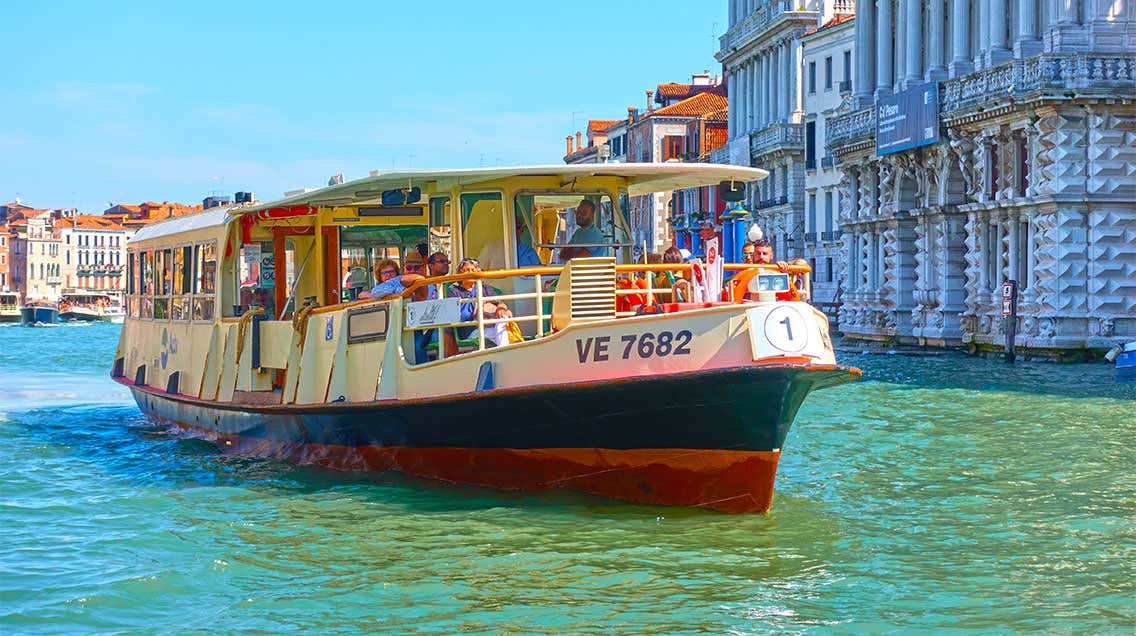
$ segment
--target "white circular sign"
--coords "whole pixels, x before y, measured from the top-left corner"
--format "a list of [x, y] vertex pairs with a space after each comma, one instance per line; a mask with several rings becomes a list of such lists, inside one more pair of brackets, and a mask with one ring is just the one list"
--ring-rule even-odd
[[764, 327], [765, 337], [774, 348], [787, 353], [795, 353], [803, 351], [807, 347], [809, 336], [809, 323], [799, 310], [790, 306], [778, 306], [769, 311], [765, 318]]

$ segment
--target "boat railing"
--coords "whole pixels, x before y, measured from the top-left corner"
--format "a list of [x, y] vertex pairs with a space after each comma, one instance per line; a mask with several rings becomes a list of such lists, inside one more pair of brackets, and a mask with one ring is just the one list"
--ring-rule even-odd
[[[476, 351], [487, 349], [487, 331], [497, 329], [497, 325], [512, 323], [529, 326], [525, 339], [538, 339], [552, 332], [552, 300], [556, 294], [554, 282], [563, 274], [563, 267], [553, 266], [454, 274], [415, 281], [401, 296], [412, 303], [425, 287], [433, 287], [435, 299], [445, 299], [448, 285], [473, 280], [470, 298], [456, 298], [460, 317], [462, 305], [475, 305], [471, 319], [445, 322], [431, 321], [427, 324], [411, 325], [404, 321], [403, 332], [409, 334], [425, 331], [437, 331], [438, 360], [446, 359], [445, 330], [476, 327]], [[690, 280], [692, 265], [684, 264], [628, 264], [614, 266], [617, 278], [643, 281], [644, 287], [616, 285], [614, 292], [617, 307], [625, 307], [614, 312], [617, 319], [638, 315], [641, 305], [650, 305], [661, 302], [675, 302], [679, 297], [677, 279]], [[511, 279], [530, 279], [533, 291], [486, 295], [484, 286], [493, 280]], [[803, 265], [790, 265], [787, 273], [798, 278], [801, 296], [808, 299], [810, 290], [810, 268]], [[724, 268], [728, 275], [751, 269], [773, 272], [779, 271], [776, 265], [726, 264]], [[499, 318], [485, 313], [485, 301], [500, 301], [509, 304], [511, 315]], [[676, 283], [669, 286], [656, 286], [655, 277], [669, 271], [676, 279]], [[511, 301], [525, 301], [535, 309], [524, 313], [516, 311], [521, 305]], [[633, 303], [630, 296], [646, 302]]]

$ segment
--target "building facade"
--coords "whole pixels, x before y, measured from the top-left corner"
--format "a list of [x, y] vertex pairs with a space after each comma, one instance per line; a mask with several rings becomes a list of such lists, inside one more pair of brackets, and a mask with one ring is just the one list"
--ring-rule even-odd
[[806, 193], [806, 135], [805, 84], [802, 39], [834, 16], [854, 13], [853, 3], [846, 0], [731, 0], [729, 4], [729, 27], [721, 39], [717, 59], [723, 64], [729, 87], [729, 142], [712, 156], [713, 161], [758, 167], [770, 171], [769, 178], [749, 185], [744, 205], [751, 213], [751, 220], [761, 226], [779, 258], [806, 257], [807, 206]]
[[63, 267], [61, 241], [54, 231], [54, 218], [51, 210], [28, 210], [25, 217], [10, 224], [14, 232], [9, 238], [9, 251], [10, 261], [9, 276], [12, 288], [21, 294], [24, 300], [42, 299], [57, 302], [63, 289], [62, 271]]
[[0, 291], [10, 291], [9, 284], [9, 250], [10, 230], [6, 223], [0, 223]]
[[123, 291], [125, 286], [126, 244], [133, 232], [106, 217], [86, 215], [57, 220], [56, 230], [61, 239], [63, 254], [63, 265], [61, 271], [64, 289], [104, 291]]
[[[1136, 3], [1123, 0], [878, 0], [857, 2], [855, 93], [829, 125], [827, 146], [840, 165], [845, 278], [840, 327], [846, 336], [978, 349], [1000, 347], [1009, 318], [1002, 315], [1001, 283], [1015, 280], [1018, 288], [1018, 345], [1044, 351], [1105, 347], [1136, 338], [1136, 151]], [[876, 148], [878, 100], [926, 83], [938, 85], [939, 143], [880, 155]]]
[[831, 306], [839, 302], [842, 291], [843, 256], [842, 237], [838, 218], [841, 174], [835, 158], [825, 150], [828, 121], [835, 115], [846, 97], [851, 95], [854, 52], [854, 14], [840, 13], [824, 20], [824, 24], [802, 36], [804, 112], [804, 245], [800, 252], [785, 255], [807, 259], [813, 270], [813, 301]]

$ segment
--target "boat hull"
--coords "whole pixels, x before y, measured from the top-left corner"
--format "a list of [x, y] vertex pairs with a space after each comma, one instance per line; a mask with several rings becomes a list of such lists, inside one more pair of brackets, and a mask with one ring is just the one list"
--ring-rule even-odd
[[15, 310], [13, 311], [0, 311], [0, 323], [17, 323], [22, 322], [23, 318], [19, 310]]
[[25, 307], [20, 309], [21, 315], [21, 321], [25, 324], [29, 325], [40, 324], [57, 324], [59, 321], [59, 314], [58, 309], [51, 307]]
[[770, 507], [778, 458], [796, 412], [808, 391], [852, 380], [854, 371], [836, 366], [769, 365], [607, 382], [489, 391], [435, 399], [303, 406], [241, 406], [208, 402], [131, 385], [136, 401], [145, 413], [212, 439], [224, 450], [349, 470], [396, 471], [418, 477], [508, 489], [533, 490], [564, 488], [633, 502], [702, 507], [729, 512], [766, 512]]
[[66, 322], [92, 322], [99, 321], [100, 317], [97, 313], [82, 311], [64, 311], [59, 314], [60, 320]]

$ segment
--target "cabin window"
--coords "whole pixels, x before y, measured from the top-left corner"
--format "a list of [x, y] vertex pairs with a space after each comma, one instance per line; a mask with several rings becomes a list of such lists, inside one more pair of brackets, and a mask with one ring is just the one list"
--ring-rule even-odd
[[145, 295], [153, 295], [154, 286], [153, 283], [153, 252], [149, 251], [145, 251], [142, 255], [142, 261], [141, 276], [142, 286], [141, 293]]
[[194, 246], [193, 289], [192, 319], [198, 321], [212, 321], [215, 313], [216, 274], [217, 270], [216, 249], [216, 241], [211, 241]]
[[483, 271], [504, 269], [506, 265], [505, 256], [505, 221], [503, 213], [503, 198], [501, 193], [465, 193], [460, 196], [461, 205], [463, 256], [477, 259]]
[[[535, 249], [541, 263], [562, 262], [568, 258], [585, 255], [581, 250], [586, 250], [593, 256], [617, 256], [620, 260], [629, 244], [628, 233], [622, 219], [624, 215], [617, 213], [610, 195], [603, 193], [564, 193], [530, 194], [518, 194], [515, 203], [518, 216], [525, 222], [516, 240], [517, 263], [522, 266], [526, 265], [527, 241]], [[586, 199], [594, 210], [590, 219], [579, 209]]]
[[238, 263], [240, 314], [255, 307], [264, 309], [270, 316], [273, 311], [274, 262], [272, 242], [258, 242], [241, 245], [241, 257]]
[[340, 273], [342, 284], [342, 300], [347, 301], [356, 299], [361, 292], [370, 290], [376, 283], [375, 269], [381, 260], [391, 259], [403, 264], [405, 254], [428, 242], [428, 227], [421, 225], [393, 225], [389, 226], [364, 226], [344, 227], [340, 228]]
[[127, 264], [127, 294], [132, 295], [137, 293], [137, 288], [138, 266], [136, 255], [134, 252], [129, 252], [127, 259], [128, 263]]
[[440, 252], [452, 259], [453, 253], [451, 248], [452, 224], [452, 209], [449, 196], [434, 196], [429, 201], [429, 255]]

